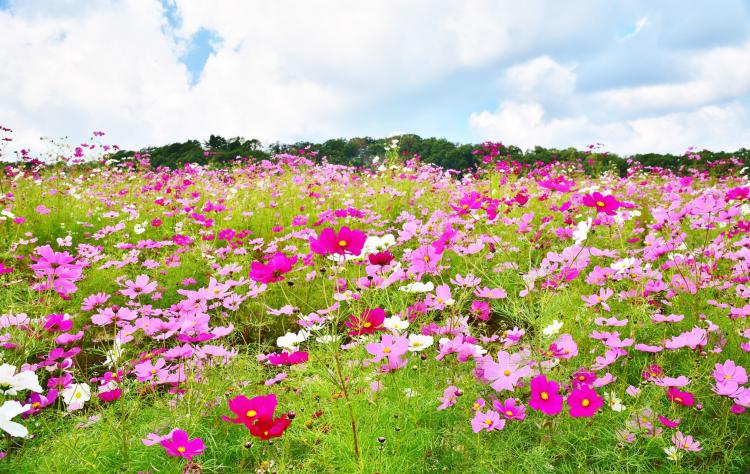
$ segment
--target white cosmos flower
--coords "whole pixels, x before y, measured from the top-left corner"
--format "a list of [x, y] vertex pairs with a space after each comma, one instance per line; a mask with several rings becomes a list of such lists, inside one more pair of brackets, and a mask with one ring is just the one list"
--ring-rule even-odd
[[28, 370], [20, 372], [16, 374], [16, 367], [10, 364], [2, 364], [0, 367], [0, 393], [7, 395], [16, 395], [18, 391], [29, 390], [40, 394], [43, 390], [39, 383], [37, 375], [33, 372]]
[[612, 410], [616, 412], [621, 412], [625, 410], [626, 406], [622, 404], [622, 400], [618, 398], [614, 392], [604, 393], [604, 398], [607, 402]]
[[632, 267], [635, 262], [635, 258], [625, 258], [614, 262], [609, 266], [614, 270], [615, 270], [619, 273]]
[[82, 408], [85, 403], [90, 400], [91, 393], [89, 385], [85, 383], [76, 383], [63, 390], [61, 393], [64, 403], [68, 406], [68, 410], [72, 411]]
[[10, 401], [5, 401], [1, 407], [0, 405], [0, 429], [15, 437], [26, 437], [28, 434], [28, 429], [24, 426], [16, 422], [11, 421], [14, 417], [26, 412], [30, 409], [30, 405], [23, 405], [17, 401], [14, 400]]
[[398, 315], [395, 315], [384, 319], [383, 326], [387, 329], [394, 331], [402, 331], [408, 328], [409, 322], [401, 319]]
[[576, 228], [573, 232], [573, 238], [576, 244], [579, 244], [585, 241], [591, 228], [592, 223], [592, 219], [590, 217], [585, 221], [581, 221], [577, 224]]
[[300, 343], [304, 342], [309, 336], [308, 332], [304, 330], [300, 330], [299, 333], [288, 332], [283, 336], [277, 338], [277, 346], [284, 349], [288, 349], [292, 351], [297, 351]]
[[323, 344], [327, 344], [335, 342], [340, 339], [338, 338], [340, 337], [333, 335], [324, 335], [316, 338], [316, 341]]
[[429, 347], [434, 343], [434, 339], [432, 336], [419, 334], [409, 334], [409, 345], [408, 350], [411, 352], [419, 352]]
[[434, 284], [431, 282], [424, 283], [420, 282], [414, 282], [400, 287], [399, 286], [399, 290], [409, 293], [420, 293], [429, 292], [434, 290]]
[[542, 330], [542, 333], [547, 336], [556, 335], [554, 334], [560, 333], [559, 332], [563, 325], [563, 323], [555, 319], [553, 322]]

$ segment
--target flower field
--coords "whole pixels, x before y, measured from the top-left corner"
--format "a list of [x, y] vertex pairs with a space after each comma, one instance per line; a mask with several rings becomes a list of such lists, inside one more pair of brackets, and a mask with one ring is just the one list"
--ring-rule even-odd
[[216, 169], [196, 166], [152, 169], [144, 156], [127, 163], [65, 166], [7, 166], [2, 177], [0, 293], [0, 429], [3, 433], [1, 472], [379, 472], [748, 472], [750, 466], [750, 183], [739, 173], [718, 177], [706, 171], [670, 172], [633, 166], [624, 177], [607, 170], [585, 173], [582, 162], [523, 165], [505, 161], [498, 145], [482, 146], [483, 169], [464, 175], [399, 157], [396, 142], [382, 165], [363, 168], [313, 163], [310, 151]]

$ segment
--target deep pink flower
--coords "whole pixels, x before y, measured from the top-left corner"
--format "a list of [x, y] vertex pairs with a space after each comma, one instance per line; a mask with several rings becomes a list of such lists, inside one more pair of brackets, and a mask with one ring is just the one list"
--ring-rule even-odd
[[667, 398], [672, 401], [688, 407], [693, 405], [695, 400], [693, 394], [689, 392], [683, 392], [671, 386], [666, 393]]
[[594, 192], [583, 197], [583, 203], [585, 206], [595, 208], [599, 212], [603, 212], [608, 215], [614, 215], [619, 207], [621, 207], [621, 203], [617, 201], [615, 197], [611, 195], [605, 196], [598, 192]]
[[205, 448], [204, 442], [201, 438], [197, 438], [190, 440], [187, 433], [184, 430], [178, 429], [172, 433], [171, 439], [165, 439], [160, 442], [161, 446], [164, 448], [168, 455], [180, 457], [190, 460], [195, 456], [202, 454]]
[[243, 424], [249, 429], [253, 423], [259, 420], [272, 420], [277, 403], [276, 394], [269, 394], [264, 396], [257, 396], [251, 399], [241, 395], [236, 396], [228, 401], [228, 408], [238, 417], [234, 418], [230, 418], [226, 416], [220, 417], [225, 421], [237, 424]]
[[304, 351], [298, 351], [291, 353], [291, 354], [285, 351], [279, 354], [273, 353], [268, 355], [267, 359], [270, 364], [275, 365], [294, 365], [301, 364], [307, 362], [309, 358], [309, 354]]
[[525, 406], [513, 398], [508, 398], [502, 403], [498, 400], [493, 400], [493, 408], [506, 418], [521, 421], [525, 418]]
[[560, 387], [557, 382], [552, 380], [548, 381], [546, 375], [539, 375], [530, 380], [531, 398], [529, 402], [530, 407], [547, 415], [556, 415], [562, 410], [563, 398], [558, 392]]
[[290, 272], [298, 260], [298, 256], [288, 257], [284, 253], [278, 252], [271, 257], [265, 264], [257, 261], [252, 262], [249, 275], [252, 280], [262, 283], [271, 283], [284, 280], [284, 274]]
[[570, 407], [570, 417], [590, 417], [594, 415], [596, 411], [603, 405], [603, 400], [593, 389], [586, 386], [582, 386], [578, 388], [575, 388], [567, 398], [567, 402]]
[[376, 331], [385, 330], [382, 326], [385, 319], [385, 313], [383, 309], [379, 308], [365, 310], [360, 316], [352, 316], [344, 324], [349, 328], [353, 330], [348, 333], [351, 336], [368, 334], [372, 334]]
[[341, 228], [338, 232], [331, 228], [323, 229], [317, 239], [311, 237], [309, 241], [311, 249], [314, 253], [321, 255], [327, 255], [336, 254], [343, 255], [348, 254], [358, 256], [361, 252], [367, 237], [364, 233], [358, 230], [352, 230], [346, 226]]
[[251, 434], [262, 441], [282, 436], [284, 432], [291, 424], [291, 420], [284, 414], [277, 418], [273, 419], [269, 419], [265, 418], [259, 419], [253, 424], [248, 427]]

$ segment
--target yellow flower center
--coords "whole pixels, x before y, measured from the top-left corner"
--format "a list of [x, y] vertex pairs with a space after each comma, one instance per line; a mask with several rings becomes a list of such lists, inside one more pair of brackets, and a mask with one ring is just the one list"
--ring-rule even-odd
[[728, 374], [724, 376], [724, 379], [728, 379], [726, 380], [733, 378], [731, 377], [733, 376]]
[[584, 407], [588, 407], [590, 405], [590, 401], [587, 399], [583, 399], [581, 403], [582, 406]]
[[549, 398], [549, 396], [547, 392], [541, 392], [540, 397], [543, 400], [548, 400]]
[[675, 397], [675, 401], [676, 401], [680, 403], [682, 402], [682, 398], [680, 397]]
[[485, 424], [488, 426], [490, 426], [492, 424], [492, 420], [488, 418], [488, 419], [485, 420]]
[[504, 413], [508, 416], [512, 416], [513, 414], [513, 412], [509, 410], [508, 410]]
[[583, 381], [585, 380], [585, 376], [581, 375], [578, 377], [579, 381]]
[[177, 448], [177, 451], [181, 453], [184, 453], [186, 450], [186, 448], [181, 446]]
[[506, 376], [509, 376], [511, 373], [511, 371], [507, 369], [504, 371], [504, 375]]
[[347, 244], [348, 243], [344, 240], [340, 240], [338, 243], [339, 246], [341, 247], [345, 247]]
[[368, 328], [370, 328], [372, 325], [373, 324], [368, 321], [366, 322], [364, 322], [363, 327]]
[[423, 258], [423, 259], [425, 262], [429, 262], [430, 261], [430, 257], [427, 255], [426, 254]]
[[76, 398], [80, 398], [82, 397], [82, 393], [81, 392], [77, 392], [75, 395]]
[[246, 416], [249, 418], [255, 417], [257, 413], [255, 410], [250, 410], [246, 412]]
[[156, 369], [151, 369], [150, 372], [152, 375], [156, 374], [157, 370], [156, 372]]
[[596, 204], [598, 207], [603, 207], [605, 206], [604, 202], [600, 201], [597, 201]]
[[39, 402], [35, 402], [31, 404], [32, 408], [37, 408], [42, 404]]
[[383, 352], [387, 354], [391, 352], [391, 348], [389, 347], [384, 347], [383, 350]]

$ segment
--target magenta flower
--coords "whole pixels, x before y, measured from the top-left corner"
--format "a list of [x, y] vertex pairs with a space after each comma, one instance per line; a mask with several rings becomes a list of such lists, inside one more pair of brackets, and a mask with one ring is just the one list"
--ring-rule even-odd
[[621, 207], [621, 203], [617, 201], [615, 197], [611, 195], [605, 196], [598, 192], [595, 192], [584, 196], [582, 201], [585, 206], [595, 208], [598, 213], [602, 212], [608, 215], [614, 215], [617, 209]]
[[571, 417], [590, 417], [594, 415], [596, 411], [603, 405], [603, 399], [592, 389], [586, 386], [581, 386], [583, 387], [575, 388], [567, 398], [567, 403], [570, 407], [570, 411], [569, 413]]
[[474, 433], [478, 433], [483, 430], [487, 431], [502, 430], [505, 425], [505, 420], [501, 419], [498, 413], [493, 410], [489, 410], [486, 412], [477, 411], [471, 422], [472, 429]]
[[177, 430], [173, 431], [171, 439], [165, 439], [160, 442], [161, 445], [170, 456], [182, 457], [190, 461], [196, 456], [202, 454], [205, 448], [204, 442], [201, 438], [189, 439], [187, 432], [178, 428]]
[[689, 392], [683, 392], [673, 387], [671, 387], [667, 390], [666, 395], [669, 400], [684, 406], [692, 406], [695, 400], [693, 394]]
[[314, 253], [321, 255], [327, 255], [336, 254], [343, 255], [348, 254], [358, 256], [361, 252], [367, 237], [363, 232], [357, 230], [353, 230], [345, 226], [337, 232], [330, 228], [323, 229], [317, 239], [311, 237], [309, 241], [311, 249]]
[[271, 257], [265, 264], [257, 261], [252, 262], [249, 275], [252, 280], [262, 283], [271, 283], [284, 280], [284, 274], [290, 272], [297, 261], [297, 256], [289, 257], [279, 251]]
[[273, 420], [273, 415], [277, 404], [277, 400], [275, 394], [270, 394], [263, 396], [257, 396], [251, 399], [244, 396], [240, 395], [228, 400], [228, 408], [237, 416], [233, 419], [226, 416], [220, 417], [225, 421], [237, 424], [244, 424], [248, 429], [258, 420]]
[[530, 383], [531, 393], [531, 398], [529, 402], [530, 407], [543, 413], [552, 416], [558, 414], [562, 410], [563, 398], [558, 392], [559, 388], [558, 382], [551, 380], [548, 381], [546, 375], [539, 375], [531, 379]]
[[525, 418], [525, 406], [517, 400], [513, 398], [508, 398], [502, 403], [498, 400], [493, 400], [493, 408], [505, 418], [521, 421]]

